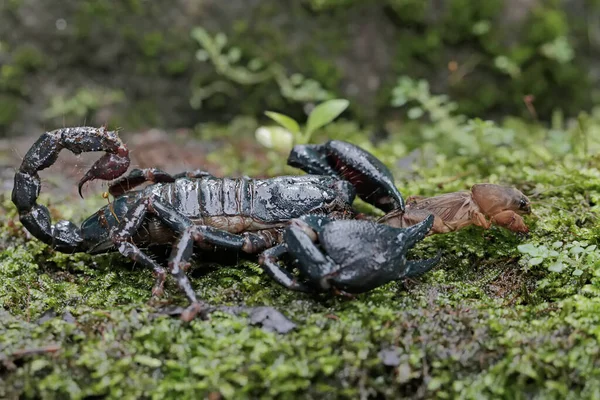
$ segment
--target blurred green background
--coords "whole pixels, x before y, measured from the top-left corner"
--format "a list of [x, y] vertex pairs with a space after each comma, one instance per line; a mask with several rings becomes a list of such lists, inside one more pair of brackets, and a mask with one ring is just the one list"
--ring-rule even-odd
[[[178, 398], [239, 398], [594, 399], [600, 398], [600, 10], [600, 0], [177, 0], [171, 1], [129, 0], [0, 0], [0, 398]], [[410, 255], [421, 259], [441, 251], [439, 267], [414, 282], [394, 282], [350, 300], [332, 296], [317, 297], [289, 291], [270, 280], [253, 260], [207, 262], [203, 252], [188, 272], [199, 297], [214, 305], [274, 306], [299, 326], [286, 335], [263, 331], [244, 317], [215, 312], [211, 321], [184, 322], [161, 314], [161, 309], [186, 303], [170, 278], [161, 300], [149, 300], [154, 277], [147, 271], [116, 254], [97, 256], [57, 253], [25, 232], [10, 198], [15, 168], [35, 139], [46, 130], [83, 124], [121, 129], [136, 168], [158, 167], [173, 173], [201, 167], [218, 176], [268, 176], [300, 172], [284, 165], [292, 143], [345, 139], [368, 150], [389, 167], [402, 194], [428, 196], [468, 189], [475, 183], [486, 182], [514, 186], [530, 197], [534, 214], [525, 218], [531, 234], [523, 237], [498, 227], [485, 231], [477, 227], [424, 239]], [[99, 155], [61, 153], [57, 165], [42, 173], [41, 204], [49, 205], [54, 221], [64, 218], [79, 222], [105, 204], [98, 181], [86, 187], [84, 200], [77, 195], [76, 182]], [[376, 214], [375, 209], [357, 201], [360, 211]]]
[[444, 1], [422, 0], [245, 0], [165, 1], [125, 0], [116, 2], [99, 0], [3, 0], [0, 5], [0, 135], [10, 136], [68, 125], [105, 124], [131, 130], [157, 126], [165, 128], [193, 127], [203, 121], [230, 121], [235, 115], [261, 116], [264, 110], [276, 110], [301, 119], [310, 105], [327, 98], [342, 97], [352, 101], [346, 115], [359, 122], [380, 129], [388, 121], [403, 121], [409, 108], [400, 108], [396, 96], [403, 76], [428, 81], [433, 93], [445, 93], [455, 102], [456, 112], [472, 117], [496, 118], [509, 114], [532, 119], [550, 120], [557, 110], [570, 117], [590, 108], [600, 99], [600, 1], [596, 0], [448, 0]]

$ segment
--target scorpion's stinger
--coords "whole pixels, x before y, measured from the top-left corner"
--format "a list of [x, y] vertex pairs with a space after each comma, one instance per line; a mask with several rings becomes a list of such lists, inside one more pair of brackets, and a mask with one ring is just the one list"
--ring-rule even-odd
[[83, 241], [79, 228], [68, 221], [61, 221], [52, 226], [50, 212], [45, 206], [37, 204], [37, 200], [41, 187], [41, 183], [38, 171], [48, 168], [57, 160], [59, 152], [65, 148], [78, 155], [83, 152], [104, 151], [108, 153], [95, 163], [80, 182], [80, 186], [88, 180], [97, 179], [113, 179], [124, 173], [129, 166], [128, 151], [116, 132], [107, 131], [103, 128], [81, 127], [59, 129], [44, 133], [29, 150], [25, 156], [19, 169], [15, 175], [12, 199], [18, 210], [21, 222], [27, 230], [40, 240], [63, 252], [70, 252], [78, 250], [86, 250], [80, 248]]

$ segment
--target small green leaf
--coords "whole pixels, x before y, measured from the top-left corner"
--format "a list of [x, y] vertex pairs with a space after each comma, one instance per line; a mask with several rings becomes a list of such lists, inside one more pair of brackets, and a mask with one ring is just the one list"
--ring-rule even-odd
[[541, 264], [544, 260], [544, 258], [540, 257], [536, 257], [531, 259], [530, 259], [528, 263], [531, 266], [533, 266]]
[[579, 246], [575, 246], [570, 250], [571, 254], [579, 254], [583, 252], [584, 252], [584, 250], [583, 248]]
[[573, 271], [573, 275], [576, 276], [581, 276], [583, 273], [584, 272], [580, 269], [575, 269], [577, 270]]
[[407, 113], [408, 117], [411, 119], [417, 119], [424, 115], [424, 111], [422, 108], [418, 107], [414, 107], [410, 109], [409, 109]]
[[559, 273], [563, 271], [565, 267], [565, 265], [561, 262], [556, 262], [551, 265], [548, 268], [549, 271]]
[[532, 255], [535, 253], [536, 253], [537, 249], [533, 244], [529, 243], [521, 245], [520, 244], [517, 248], [520, 252], [525, 254]]
[[31, 362], [30, 367], [30, 372], [33, 374], [37, 372], [50, 365], [50, 361], [43, 359], [36, 359]]
[[318, 129], [329, 123], [339, 116], [349, 105], [349, 101], [344, 99], [332, 99], [334, 100], [329, 100], [315, 107], [308, 117], [306, 132], [307, 139], [308, 137], [309, 139], [313, 132]]
[[162, 361], [158, 359], [146, 355], [140, 354], [139, 354], [134, 357], [134, 361], [139, 364], [142, 365], [154, 368], [158, 368], [162, 365]]
[[264, 114], [279, 124], [292, 133], [296, 134], [300, 132], [300, 128], [298, 123], [292, 118], [282, 114], [276, 112], [270, 111], [266, 111]]

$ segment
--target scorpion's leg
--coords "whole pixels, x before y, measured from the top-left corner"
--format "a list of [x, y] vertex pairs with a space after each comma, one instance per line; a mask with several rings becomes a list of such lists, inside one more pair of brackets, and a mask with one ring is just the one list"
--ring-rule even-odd
[[108, 190], [111, 195], [118, 196], [138, 186], [147, 182], [154, 183], [167, 183], [174, 182], [175, 178], [169, 174], [157, 168], [147, 168], [145, 169], [134, 169], [125, 177], [123, 177], [116, 181], [111, 183]]
[[126, 171], [129, 165], [128, 151], [116, 132], [108, 131], [103, 128], [84, 127], [66, 128], [44, 133], [27, 152], [18, 170], [15, 175], [12, 196], [12, 200], [18, 209], [21, 221], [25, 228], [37, 238], [62, 252], [85, 251], [81, 235], [78, 227], [67, 221], [61, 221], [52, 226], [50, 213], [46, 207], [36, 203], [41, 187], [41, 183], [38, 171], [48, 168], [56, 161], [61, 150], [65, 148], [76, 154], [84, 152], [105, 151], [105, 155], [96, 162], [80, 182], [80, 189], [84, 182], [95, 179], [109, 180], [118, 177]]
[[156, 277], [156, 281], [152, 291], [153, 296], [162, 296], [166, 274], [165, 269], [131, 242], [131, 237], [137, 232], [144, 220], [147, 213], [148, 205], [148, 199], [143, 199], [130, 208], [119, 224], [111, 234], [111, 238], [122, 255], [132, 260], [152, 269]]
[[120, 224], [118, 229], [113, 235], [113, 240], [118, 244], [119, 252], [131, 258], [136, 258], [155, 269], [155, 263], [148, 261], [148, 257], [141, 256], [142, 252], [134, 245], [128, 241], [139, 228], [148, 212], [152, 213], [164, 224], [180, 236], [172, 251], [169, 261], [169, 269], [181, 291], [183, 291], [191, 304], [182, 314], [182, 319], [191, 321], [197, 313], [206, 310], [206, 306], [197, 300], [196, 295], [185, 272], [192, 254], [192, 248], [193, 242], [211, 244], [220, 248], [241, 251], [245, 251], [252, 246], [248, 238], [208, 226], [194, 225], [193, 221], [179, 213], [170, 206], [153, 197], [148, 196], [141, 199], [132, 207]]
[[114, 196], [118, 196], [134, 188], [135, 187], [148, 182], [153, 183], [170, 183], [181, 178], [197, 178], [209, 176], [213, 176], [209, 173], [199, 169], [191, 171], [186, 171], [173, 175], [167, 173], [157, 168], [148, 168], [144, 169], [135, 169], [130, 172], [128, 176], [122, 178], [112, 183], [109, 188], [109, 193]]
[[393, 176], [387, 167], [379, 160], [367, 151], [347, 142], [334, 140], [321, 145], [295, 145], [288, 159], [288, 164], [312, 174], [316, 174], [338, 176], [350, 182], [356, 188], [358, 196], [367, 202], [376, 206], [386, 212], [396, 209], [404, 209], [404, 200], [395, 185]]
[[212, 177], [214, 176], [210, 173], [201, 169], [194, 169], [196, 170], [189, 171], [185, 171], [174, 175], [173, 177], [176, 179], [183, 178], [187, 178], [196, 179], [206, 177]]
[[286, 244], [281, 244], [264, 251], [259, 257], [259, 263], [267, 275], [268, 275], [275, 281], [281, 285], [291, 290], [303, 292], [312, 292], [313, 290], [305, 284], [298, 282], [296, 277], [281, 267], [278, 263], [279, 258], [286, 254], [288, 251]]
[[[151, 258], [130, 241], [133, 235], [138, 231], [144, 220], [148, 212], [152, 210], [155, 204], [150, 197], [145, 197], [141, 199], [132, 207], [121, 221], [115, 231], [112, 232], [112, 239], [116, 245], [119, 252], [123, 255], [133, 260], [153, 269], [155, 272], [164, 270]], [[170, 272], [176, 280], [178, 286], [190, 301], [190, 305], [184, 314], [191, 318], [203, 309], [204, 305], [198, 301], [184, 270], [191, 255], [191, 250], [192, 242], [188, 234], [183, 232], [173, 249], [169, 261]], [[155, 294], [159, 294], [162, 290], [164, 283], [164, 274], [159, 274], [153, 292]], [[162, 216], [156, 213], [159, 218]]]

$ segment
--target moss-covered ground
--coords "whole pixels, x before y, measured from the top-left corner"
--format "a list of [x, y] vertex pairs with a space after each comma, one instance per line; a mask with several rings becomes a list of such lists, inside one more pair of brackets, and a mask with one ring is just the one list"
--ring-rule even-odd
[[[600, 398], [600, 254], [596, 248], [600, 243], [600, 168], [598, 124], [579, 129], [549, 130], [522, 124], [481, 130], [477, 143], [479, 147], [468, 154], [447, 154], [437, 146], [422, 147], [412, 168], [396, 161], [411, 150], [410, 137], [393, 134], [388, 140], [373, 145], [342, 123], [322, 131], [320, 140], [334, 132], [368, 148], [391, 167], [403, 194], [429, 195], [467, 189], [477, 181], [514, 185], [531, 197], [535, 216], [525, 218], [532, 231], [526, 238], [496, 227], [488, 231], [472, 227], [455, 233], [426, 238], [413, 253], [413, 257], [428, 257], [440, 249], [444, 258], [435, 270], [416, 281], [392, 283], [351, 300], [289, 292], [271, 281], [253, 261], [197, 264], [190, 272], [197, 295], [215, 305], [274, 306], [298, 326], [284, 335], [252, 325], [246, 316], [215, 312], [209, 320], [186, 323], [160, 312], [165, 306], [186, 304], [171, 281], [162, 299], [151, 301], [152, 274], [116, 255], [91, 256], [59, 254], [29, 236], [22, 228], [7, 193], [2, 197], [0, 251], [0, 398], [257, 398], [540, 398]], [[241, 160], [227, 166], [225, 173], [265, 174], [267, 166], [253, 160], [284, 163], [283, 155], [260, 156], [235, 152], [244, 146], [224, 145], [211, 159]], [[104, 203], [97, 195], [79, 208], [65, 202], [52, 206], [54, 216], [80, 220]], [[502, 145], [493, 141], [510, 131], [517, 134]], [[51, 203], [49, 196], [39, 201]]]

